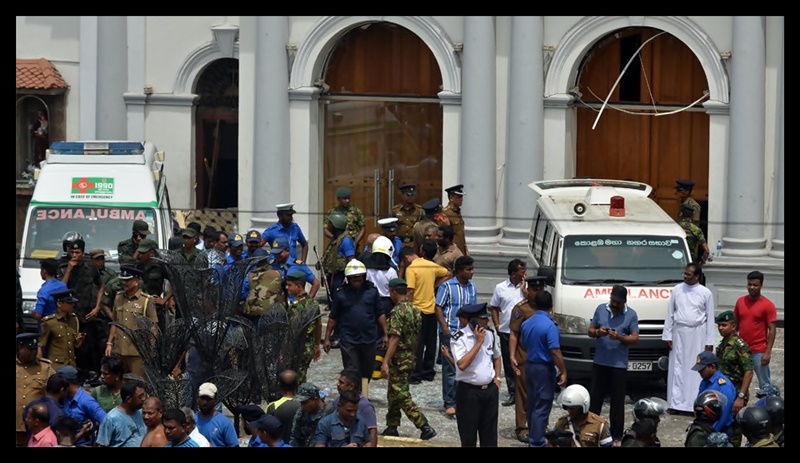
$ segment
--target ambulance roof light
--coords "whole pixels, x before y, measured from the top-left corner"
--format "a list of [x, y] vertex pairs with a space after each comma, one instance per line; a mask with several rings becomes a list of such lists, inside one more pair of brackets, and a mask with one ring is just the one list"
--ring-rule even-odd
[[610, 198], [610, 204], [609, 215], [613, 217], [625, 217], [625, 197], [617, 195]]
[[140, 142], [55, 142], [50, 145], [49, 153], [59, 155], [139, 155], [144, 153], [144, 145]]

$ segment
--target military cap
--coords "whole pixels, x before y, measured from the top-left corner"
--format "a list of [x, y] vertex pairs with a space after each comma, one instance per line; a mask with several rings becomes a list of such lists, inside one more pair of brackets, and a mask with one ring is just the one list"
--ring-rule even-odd
[[730, 310], [726, 310], [716, 316], [715, 321], [717, 323], [733, 321], [735, 320], [734, 312]]
[[691, 180], [685, 179], [678, 179], [680, 180], [676, 180], [676, 185], [675, 189], [678, 190], [684, 190], [688, 191], [694, 188], [695, 182]]
[[409, 183], [410, 184], [404, 184], [399, 187], [399, 189], [403, 192], [407, 194], [412, 195], [416, 193], [417, 185]]
[[76, 384], [78, 377], [78, 370], [74, 367], [70, 365], [66, 365], [59, 367], [55, 372], [62, 377], [67, 380], [72, 384]]
[[51, 295], [56, 302], [75, 303], [79, 301], [74, 295], [73, 290], [69, 289], [65, 289], [53, 292], [52, 291]]
[[158, 245], [155, 240], [150, 239], [145, 237], [139, 244], [137, 251], [141, 253], [159, 249], [158, 248]]
[[627, 299], [627, 290], [624, 286], [620, 285], [614, 285], [611, 290], [610, 299], [616, 302], [626, 303]]
[[249, 423], [250, 431], [260, 430], [265, 432], [272, 437], [277, 437], [281, 435], [282, 431], [282, 425], [279, 419], [273, 415], [267, 415], [265, 414], [256, 420]]
[[462, 196], [465, 194], [463, 190], [464, 186], [462, 184], [458, 184], [450, 187], [444, 190], [449, 194], [454, 194]]
[[237, 233], [233, 233], [228, 236], [228, 245], [231, 247], [236, 247], [243, 246], [244, 242], [242, 235], [241, 235]]
[[143, 220], [135, 220], [133, 224], [133, 231], [134, 231], [145, 236], [149, 234], [149, 226], [147, 222]]
[[181, 236], [184, 237], [188, 237], [193, 238], [197, 236], [197, 231], [190, 227], [188, 227], [181, 230]]
[[88, 252], [88, 255], [93, 259], [104, 259], [105, 257], [105, 251], [102, 249], [96, 248], [98, 249], [93, 249]]
[[693, 212], [694, 210], [693, 206], [687, 202], [680, 204], [680, 208], [682, 211]]
[[441, 209], [441, 200], [438, 198], [434, 198], [427, 201], [420, 206], [425, 210], [425, 212], [429, 214], [435, 213]]
[[74, 241], [69, 245], [69, 249], [72, 250], [76, 249], [85, 250], [85, 241], [82, 239], [78, 239]]
[[543, 276], [532, 276], [526, 278], [526, 283], [528, 288], [533, 289], [543, 289], [546, 285], [547, 277]]
[[278, 254], [284, 250], [289, 248], [289, 243], [284, 237], [280, 236], [273, 241], [271, 248], [271, 254]]
[[248, 243], [253, 242], [259, 242], [260, 244], [261, 238], [261, 233], [256, 230], [251, 230], [247, 232], [247, 236], [246, 240]]
[[478, 317], [483, 318], [489, 318], [489, 313], [487, 309], [487, 303], [477, 304], [467, 305], [459, 309], [457, 313], [457, 317], [472, 318]]
[[308, 400], [320, 397], [320, 393], [319, 389], [315, 384], [310, 382], [307, 382], [299, 386], [295, 399], [300, 402], [304, 402]]
[[237, 409], [238, 414], [246, 421], [253, 422], [265, 415], [264, 410], [260, 406], [253, 404], [243, 404], [245, 405], [240, 405]]
[[121, 280], [127, 280], [131, 279], [135, 277], [141, 277], [143, 274], [143, 272], [137, 268], [133, 266], [128, 265], [124, 265], [120, 267], [120, 272], [118, 278]]
[[336, 197], [339, 198], [343, 198], [350, 197], [352, 194], [352, 189], [348, 187], [338, 187], [336, 191]]
[[383, 229], [392, 230], [397, 230], [398, 226], [397, 227], [397, 223], [399, 219], [396, 217], [389, 217], [387, 218], [380, 219], [379, 218], [378, 223]]
[[697, 356], [695, 365], [691, 369], [695, 371], [700, 371], [704, 367], [708, 365], [717, 363], [717, 359], [716, 355], [712, 352], [708, 351], [703, 351]]
[[305, 281], [307, 277], [306, 273], [301, 270], [297, 269], [291, 271], [286, 275], [286, 279], [290, 281]]
[[404, 279], [400, 278], [392, 278], [388, 283], [388, 287], [391, 289], [403, 288], [407, 288], [408, 287], [407, 283]]
[[282, 213], [293, 214], [296, 212], [293, 207], [294, 203], [288, 203], [284, 204], [280, 204], [274, 206], [276, 207], [278, 213]]
[[16, 342], [18, 346], [22, 346], [32, 348], [38, 348], [38, 335], [35, 333], [21, 333], [16, 335]]

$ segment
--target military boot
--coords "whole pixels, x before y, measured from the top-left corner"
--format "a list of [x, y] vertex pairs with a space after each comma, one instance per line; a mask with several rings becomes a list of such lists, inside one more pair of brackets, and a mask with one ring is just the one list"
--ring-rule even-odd
[[421, 440], [428, 440], [436, 436], [436, 432], [430, 425], [426, 425], [421, 428], [420, 429], [421, 432], [420, 437]]
[[400, 435], [396, 426], [387, 426], [383, 431], [381, 434], [384, 436], [393, 436], [397, 437]]

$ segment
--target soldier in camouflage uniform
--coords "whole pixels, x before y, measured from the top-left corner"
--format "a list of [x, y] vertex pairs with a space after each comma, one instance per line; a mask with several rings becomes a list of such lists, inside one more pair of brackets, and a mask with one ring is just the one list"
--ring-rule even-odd
[[292, 447], [312, 447], [317, 425], [321, 419], [334, 411], [330, 405], [324, 402], [323, 397], [321, 397], [319, 388], [313, 383], [308, 382], [300, 385], [294, 400], [300, 401], [301, 406], [293, 418], [291, 436], [289, 443]]
[[135, 263], [134, 255], [140, 243], [149, 233], [148, 223], [143, 220], [135, 220], [133, 224], [131, 237], [118, 243], [118, 254], [120, 264], [131, 264]]
[[299, 316], [306, 311], [312, 311], [316, 320], [307, 327], [304, 334], [305, 346], [301, 363], [297, 368], [297, 380], [299, 384], [305, 383], [308, 369], [312, 361], [318, 361], [321, 355], [320, 345], [322, 328], [320, 304], [306, 293], [305, 288], [307, 274], [301, 270], [297, 269], [288, 273], [286, 277], [286, 287], [288, 295], [294, 298], [288, 308], [289, 325], [293, 326], [292, 319]]
[[687, 205], [692, 207], [691, 221], [695, 226], [700, 226], [700, 221], [701, 207], [698, 202], [691, 197], [692, 191], [695, 184], [693, 180], [681, 179], [676, 181], [675, 194], [680, 198], [680, 206]]
[[283, 286], [283, 282], [281, 272], [271, 267], [269, 260], [264, 260], [247, 275], [247, 281], [248, 293], [244, 302], [243, 313], [245, 317], [252, 321], [256, 328], [259, 318], [276, 303], [286, 305], [287, 299], [286, 293]]
[[329, 239], [334, 239], [334, 235], [329, 229], [329, 217], [333, 212], [338, 212], [346, 216], [347, 220], [346, 234], [350, 236], [355, 243], [357, 248], [360, 241], [363, 237], [365, 232], [365, 220], [362, 211], [356, 206], [351, 204], [350, 201], [352, 190], [347, 187], [339, 187], [336, 191], [337, 200], [339, 204], [327, 212], [323, 225], [324, 228], [323, 233]]
[[382, 376], [388, 378], [388, 388], [387, 392], [388, 410], [386, 415], [387, 427], [382, 434], [386, 436], [399, 436], [397, 428], [400, 424], [401, 410], [405, 413], [408, 419], [421, 431], [420, 438], [424, 440], [430, 439], [436, 435], [436, 431], [431, 427], [426, 417], [412, 399], [409, 388], [409, 383], [411, 375], [414, 370], [416, 357], [415, 353], [419, 334], [422, 328], [422, 316], [420, 310], [408, 300], [407, 295], [408, 286], [404, 279], [395, 278], [389, 281], [389, 293], [392, 300], [395, 304], [388, 319], [387, 328], [389, 339], [387, 350], [381, 368]]
[[687, 243], [691, 253], [692, 261], [697, 262], [704, 265], [710, 255], [707, 242], [704, 234], [700, 228], [692, 222], [692, 218], [693, 210], [691, 205], [685, 203], [680, 206], [680, 218], [678, 223], [685, 231]]
[[167, 326], [168, 315], [165, 309], [171, 304], [174, 313], [173, 292], [171, 285], [167, 284], [167, 274], [161, 264], [154, 259], [158, 246], [157, 242], [151, 239], [145, 239], [141, 241], [137, 251], [137, 262], [136, 267], [142, 271], [141, 284], [142, 291], [152, 297], [152, 301], [155, 305], [158, 318], [158, 325], [161, 332], [164, 332]]
[[414, 201], [417, 186], [413, 184], [405, 184], [400, 186], [402, 202], [393, 206], [392, 211], [392, 215], [397, 218], [397, 230], [396, 234], [404, 246], [413, 247], [414, 243], [414, 236], [413, 232], [415, 224], [423, 217], [424, 213], [422, 207]]
[[[718, 366], [721, 372], [731, 380], [737, 392], [737, 396], [734, 402], [732, 412], [735, 417], [741, 409], [747, 405], [749, 388], [754, 374], [752, 358], [749, 345], [737, 335], [737, 323], [733, 311], [728, 310], [719, 314], [715, 319], [722, 339], [715, 352], [718, 360]], [[731, 443], [736, 447], [741, 447], [742, 433], [737, 421], [734, 418], [733, 425], [734, 434]]]

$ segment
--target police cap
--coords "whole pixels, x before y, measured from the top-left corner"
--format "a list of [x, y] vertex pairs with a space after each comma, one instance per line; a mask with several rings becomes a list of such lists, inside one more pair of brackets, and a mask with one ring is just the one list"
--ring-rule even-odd
[[65, 379], [72, 384], [77, 384], [78, 378], [78, 370], [74, 367], [70, 365], [66, 365], [59, 367], [56, 371], [57, 374]]
[[38, 347], [38, 335], [34, 333], [21, 333], [16, 335], [16, 342], [18, 346], [25, 347], [33, 348], [34, 349]]
[[406, 184], [402, 184], [399, 188], [403, 193], [410, 195], [414, 195], [416, 193], [417, 185], [410, 183]]
[[308, 400], [320, 397], [319, 388], [315, 384], [310, 382], [307, 382], [299, 386], [298, 390], [295, 396], [295, 400], [300, 402], [304, 402]]
[[717, 364], [717, 359], [716, 355], [712, 352], [708, 351], [703, 351], [697, 356], [695, 365], [691, 369], [695, 371], [699, 371], [708, 365], [713, 364]]
[[678, 190], [683, 190], [688, 191], [692, 190], [695, 184], [695, 182], [691, 180], [685, 179], [678, 179], [680, 180], [676, 180], [676, 185], [675, 189]]
[[274, 241], [271, 247], [271, 254], [279, 254], [284, 250], [289, 248], [289, 244], [285, 237], [279, 236]]
[[441, 200], [438, 198], [434, 198], [425, 202], [421, 206], [427, 214], [433, 214], [441, 209]]
[[70, 289], [65, 289], [53, 292], [52, 291], [51, 295], [56, 302], [75, 303], [79, 301], [74, 295], [73, 291]]
[[734, 312], [730, 310], [727, 310], [723, 312], [716, 316], [715, 321], [716, 323], [727, 322], [735, 320]]
[[278, 213], [293, 214], [296, 212], [293, 207], [294, 203], [284, 203], [286, 204], [281, 204], [275, 205], [276, 208]]
[[137, 268], [133, 266], [128, 265], [124, 265], [120, 267], [120, 272], [118, 278], [121, 280], [129, 280], [135, 277], [141, 277], [143, 274], [143, 272]]
[[479, 304], [467, 305], [459, 309], [457, 313], [457, 317], [470, 318], [489, 318], [489, 313], [487, 309], [487, 303], [483, 303]]
[[397, 226], [398, 218], [396, 217], [389, 217], [387, 218], [380, 219], [379, 218], [378, 223], [383, 229], [388, 230], [397, 230]]
[[526, 278], [526, 284], [529, 289], [543, 289], [546, 285], [547, 277], [543, 276], [532, 276]]
[[461, 196], [465, 194], [463, 190], [464, 186], [465, 185], [459, 184], [450, 187], [444, 190], [449, 194], [455, 194]]
[[265, 415], [264, 411], [260, 406], [253, 404], [246, 404], [238, 406], [237, 410], [240, 416], [245, 420], [249, 422], [253, 422]]
[[250, 431], [260, 430], [266, 432], [270, 437], [276, 438], [280, 436], [282, 432], [282, 423], [275, 415], [267, 415], [265, 414], [255, 421], [251, 421], [249, 424]]
[[236, 247], [243, 246], [244, 242], [242, 235], [238, 233], [233, 233], [228, 236], [228, 243], [229, 247]]
[[260, 243], [261, 239], [261, 233], [256, 230], [251, 230], [247, 232], [247, 236], [246, 241], [249, 243], [253, 242], [257, 242]]

